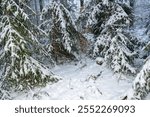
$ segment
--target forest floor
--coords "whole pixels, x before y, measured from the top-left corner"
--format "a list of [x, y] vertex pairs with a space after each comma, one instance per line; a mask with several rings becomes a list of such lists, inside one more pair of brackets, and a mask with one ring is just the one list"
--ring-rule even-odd
[[100, 66], [95, 61], [88, 58], [85, 58], [78, 62], [74, 62], [67, 64], [60, 65], [53, 68], [52, 71], [63, 78], [60, 81], [56, 83], [51, 85], [47, 85], [47, 86], [43, 88], [39, 88], [28, 92], [23, 92], [15, 97], [15, 99], [38, 99], [42, 100], [46, 99], [51, 100], [79, 100], [104, 100], [102, 99], [108, 100], [112, 99], [110, 100], [120, 99], [120, 95], [121, 96], [130, 89], [132, 85], [133, 77], [130, 77], [126, 78], [126, 77], [122, 75], [123, 76], [116, 75], [104, 64]]

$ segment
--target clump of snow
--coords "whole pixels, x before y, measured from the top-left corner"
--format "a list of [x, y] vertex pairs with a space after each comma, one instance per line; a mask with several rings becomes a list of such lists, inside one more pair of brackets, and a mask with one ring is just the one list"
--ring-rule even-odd
[[98, 65], [102, 65], [104, 62], [104, 58], [100, 57], [98, 57], [96, 58], [96, 62]]

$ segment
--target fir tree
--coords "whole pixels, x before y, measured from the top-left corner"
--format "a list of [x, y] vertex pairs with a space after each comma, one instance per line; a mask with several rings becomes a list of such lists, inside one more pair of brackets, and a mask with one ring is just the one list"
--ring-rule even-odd
[[104, 0], [104, 1], [99, 2], [94, 8], [91, 14], [90, 18], [88, 22], [88, 26], [90, 26], [94, 34], [97, 35], [97, 39], [95, 43], [94, 50], [94, 56], [99, 56], [103, 57], [108, 65], [115, 71], [113, 72], [117, 72], [128, 73], [126, 72], [134, 73], [136, 72], [134, 68], [131, 66], [133, 66], [134, 56], [134, 45], [137, 44], [133, 42], [132, 38], [131, 38], [127, 35], [125, 35], [125, 30], [130, 24], [130, 20], [129, 16], [119, 4], [115, 2], [112, 2], [108, 0]]
[[[95, 31], [94, 33], [96, 33], [96, 30], [99, 30], [100, 25], [102, 24], [99, 24], [106, 21], [103, 20], [106, 20], [103, 16], [104, 15], [107, 17], [110, 17], [108, 16], [112, 14], [107, 14], [108, 11], [110, 13], [114, 11], [110, 11], [111, 8], [107, 8], [112, 4], [110, 3], [114, 3], [111, 5], [118, 4], [124, 11], [124, 12], [128, 14], [128, 17], [132, 19], [133, 18], [132, 7], [132, 0], [131, 1], [129, 0], [89, 0], [88, 3], [85, 3], [85, 7], [82, 11], [77, 21], [79, 28], [82, 31], [87, 30], [91, 24], [93, 27], [94, 28], [90, 27]], [[100, 17], [99, 18], [97, 18], [97, 19], [99, 23], [95, 23], [94, 17]], [[100, 5], [97, 4], [101, 4], [99, 3], [104, 4], [105, 4], [105, 7], [104, 7]], [[105, 10], [106, 11], [105, 14], [102, 14], [102, 10]], [[101, 13], [101, 14], [100, 14], [99, 13], [99, 10], [101, 10]], [[86, 25], [87, 21], [89, 25], [86, 26]], [[93, 25], [92, 24], [93, 21], [93, 24], [94, 24], [96, 25]], [[98, 15], [101, 15], [101, 16], [100, 16]], [[90, 16], [90, 20], [89, 18]], [[92, 13], [94, 14], [91, 14]], [[101, 20], [100, 18], [101, 17]]]
[[150, 60], [148, 57], [148, 59], [140, 72], [137, 76], [134, 81], [133, 87], [134, 91], [134, 98], [139, 99], [143, 99], [150, 91]]
[[91, 32], [89, 31], [88, 31], [88, 27], [86, 26], [88, 19], [88, 18], [90, 15], [92, 11], [92, 9], [95, 4], [95, 0], [89, 0], [88, 3], [85, 3], [83, 8], [81, 5], [82, 8], [80, 8], [80, 14], [76, 22], [77, 26], [77, 27], [79, 31], [84, 33], [85, 32]]
[[[150, 92], [150, 55], [149, 57], [150, 53], [150, 41], [146, 42], [145, 41], [143, 48], [141, 52], [142, 56], [142, 57], [145, 62], [142, 68], [138, 74], [137, 75], [133, 83], [132, 87], [123, 98], [126, 99], [135, 99], [140, 100], [145, 98]], [[149, 26], [148, 24], [147, 27], [146, 33], [148, 34]]]
[[128, 100], [133, 99], [140, 100], [145, 98], [148, 94], [150, 91], [150, 60], [149, 57], [141, 70], [137, 75], [133, 83], [133, 86], [132, 87], [122, 99], [126, 100], [127, 98]]
[[80, 41], [81, 37], [84, 41], [85, 40], [83, 36], [77, 31], [74, 21], [71, 16], [69, 12], [61, 3], [53, 2], [51, 5], [44, 9], [42, 14], [43, 24], [40, 26], [43, 27], [47, 25], [48, 27], [45, 28], [47, 33], [49, 33], [50, 37], [50, 42], [49, 47], [51, 47], [50, 51], [52, 51], [54, 59], [57, 61], [58, 61], [65, 58], [66, 59], [64, 60], [69, 59], [73, 60], [76, 59], [76, 55], [78, 54], [81, 47]]
[[129, 47], [129, 46], [133, 47], [134, 45], [134, 44], [130, 42], [126, 36], [121, 33], [117, 32], [116, 36], [112, 38], [109, 49], [107, 50], [105, 56], [105, 60], [108, 62], [106, 63], [111, 65], [110, 66], [114, 71], [115, 72], [124, 73], [129, 74], [127, 73], [131, 73], [135, 74], [136, 72], [135, 68], [133, 68], [133, 62], [135, 54], [136, 53], [133, 53]]
[[[57, 81], [57, 80], [49, 70], [42, 64], [34, 58], [33, 59], [34, 52], [34, 48], [35, 46], [39, 47], [39, 43], [36, 36], [37, 31], [34, 31], [34, 28], [29, 28], [33, 26], [29, 19], [27, 14], [20, 7], [17, 3], [21, 2], [17, 0], [16, 1], [12, 0], [2, 0], [0, 4], [1, 4], [2, 10], [2, 15], [0, 18], [1, 25], [0, 26], [1, 33], [0, 36], [0, 51], [1, 49], [0, 56], [0, 64], [1, 68], [3, 71], [1, 77], [1, 89], [4, 90], [10, 91], [17, 90], [22, 90], [35, 87], [35, 86], [39, 86], [46, 85], [46, 83], [50, 81], [53, 82]], [[4, 95], [0, 97], [4, 99]]]

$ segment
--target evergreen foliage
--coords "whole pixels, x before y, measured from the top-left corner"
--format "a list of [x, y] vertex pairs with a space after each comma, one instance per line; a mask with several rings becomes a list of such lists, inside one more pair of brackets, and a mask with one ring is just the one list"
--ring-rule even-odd
[[[133, 16], [133, 7], [135, 11], [134, 3], [137, 2], [137, 8], [141, 3], [134, 0], [95, 0], [83, 1], [85, 0], [78, 1], [78, 5], [75, 4], [75, 0], [0, 0], [0, 99], [13, 99], [12, 96], [13, 92], [27, 91], [36, 87], [42, 87], [49, 83], [53, 83], [59, 80], [58, 76], [55, 76], [47, 66], [50, 67], [56, 63], [63, 63], [69, 60], [77, 60], [88, 51], [92, 54], [98, 65], [103, 65], [103, 63], [112, 69], [114, 73], [134, 76], [136, 75], [131, 89], [122, 99], [144, 99], [150, 91], [150, 41], [148, 40], [150, 33], [149, 9], [147, 8], [145, 15], [139, 16]], [[95, 83], [98, 76], [103, 75], [101, 70], [99, 74], [95, 76], [91, 75]], [[42, 95], [42, 91], [36, 93], [34, 96]], [[149, 7], [148, 0], [146, 0], [145, 6]], [[87, 66], [87, 62], [84, 65], [80, 67], [81, 69]], [[137, 39], [138, 36], [143, 38], [142, 41]], [[138, 30], [140, 34], [136, 32], [139, 27], [143, 28]], [[137, 38], [133, 36], [133, 34], [138, 34]], [[137, 24], [133, 22], [138, 18]], [[83, 65], [82, 61], [80, 61], [80, 65]], [[146, 22], [144, 26], [142, 22]], [[47, 5], [44, 3], [50, 3]], [[141, 22], [140, 27], [139, 22]], [[138, 26], [133, 26], [138, 24]], [[75, 65], [78, 65], [76, 62]], [[79, 16], [77, 20], [77, 16]]]
[[136, 77], [134, 81], [133, 86], [134, 93], [132, 98], [137, 99], [141, 99], [145, 98], [145, 97], [150, 91], [150, 59], [148, 59], [140, 72]]
[[46, 85], [46, 83], [50, 81], [53, 82], [57, 81], [57, 80], [53, 75], [47, 68], [34, 58], [33, 57], [33, 53], [34, 49], [33, 48], [38, 45], [40, 45], [37, 39], [37, 32], [39, 31], [35, 31], [32, 24], [29, 19], [27, 14], [24, 11], [19, 5], [19, 1], [9, 0], [2, 0], [0, 4], [1, 4], [2, 10], [2, 15], [0, 18], [1, 23], [0, 28], [1, 32], [0, 37], [0, 66], [3, 72], [2, 71], [1, 80], [1, 89], [9, 91], [18, 90], [22, 90], [35, 87], [36, 86]]
[[88, 21], [88, 26], [91, 27], [92, 30], [95, 35], [97, 35], [97, 39], [95, 43], [94, 50], [94, 56], [99, 56], [103, 57], [108, 65], [115, 71], [113, 72], [122, 73], [131, 73], [135, 74], [136, 72], [137, 71], [133, 68], [134, 54], [135, 56], [134, 50], [134, 46], [136, 45], [129, 36], [124, 34], [125, 29], [130, 26], [130, 20], [129, 16], [119, 4], [115, 2], [107, 1], [108, 0], [100, 2], [94, 7], [94, 8]]
[[132, 100], [130, 99], [135, 100], [139, 100], [143, 99], [149, 94], [150, 90], [150, 59], [148, 58], [141, 70], [137, 75], [134, 81], [133, 82], [132, 88], [127, 92], [128, 93], [124, 95], [122, 99], [125, 100]]
[[[50, 36], [50, 41], [49, 48], [50, 46], [50, 51], [52, 51], [54, 59], [57, 61], [59, 61], [58, 59], [69, 59], [73, 60], [76, 59], [76, 55], [80, 52], [79, 51], [81, 45], [80, 44], [80, 39], [82, 36], [83, 40], [85, 40], [83, 36], [77, 31], [74, 21], [71, 16], [69, 12], [61, 3], [53, 2], [52, 4], [43, 10], [42, 17], [44, 22], [41, 26], [43, 27], [47, 25], [48, 27], [45, 28], [47, 32]], [[49, 16], [51, 17], [46, 17]]]

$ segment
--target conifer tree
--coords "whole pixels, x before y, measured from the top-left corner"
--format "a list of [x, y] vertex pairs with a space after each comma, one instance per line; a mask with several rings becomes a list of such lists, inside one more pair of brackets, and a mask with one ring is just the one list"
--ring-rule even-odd
[[[141, 52], [140, 52], [142, 60], [144, 61], [144, 64], [140, 71], [137, 75], [133, 82], [132, 87], [127, 93], [127, 95], [126, 93], [124, 97], [123, 95], [123, 99], [133, 99], [140, 100], [145, 98], [150, 92], [150, 41], [146, 41], [146, 40], [142, 42], [143, 43], [139, 45], [142, 46]], [[147, 29], [145, 33], [145, 35], [149, 35], [149, 26], [150, 22], [148, 21], [147, 23], [147, 17], [146, 20], [143, 20], [148, 24], [144, 27]], [[134, 0], [131, 1], [134, 2]]]
[[84, 5], [85, 6], [80, 9], [80, 14], [76, 22], [77, 26], [77, 27], [79, 31], [85, 33], [83, 32], [87, 32], [87, 33], [91, 31], [89, 30], [90, 31], [85, 31], [88, 30], [88, 26], [86, 25], [89, 17], [92, 11], [94, 5], [95, 7], [96, 3], [96, 0], [90, 0], [86, 3], [85, 1]]
[[130, 20], [129, 16], [119, 4], [115, 2], [113, 2], [109, 0], [103, 0], [100, 2], [94, 7], [90, 17], [88, 21], [88, 26], [91, 27], [92, 30], [95, 35], [97, 35], [97, 39], [95, 43], [94, 50], [94, 56], [99, 56], [103, 57], [108, 65], [115, 71], [113, 72], [117, 72], [128, 73], [126, 72], [134, 73], [136, 72], [134, 68], [131, 66], [133, 66], [134, 56], [134, 46], [135, 44], [130, 36], [126, 35], [125, 34], [125, 30], [130, 24]]
[[150, 60], [148, 57], [148, 59], [140, 72], [137, 76], [134, 81], [133, 87], [134, 91], [134, 98], [138, 99], [142, 99], [146, 97], [144, 96], [148, 96], [147, 95], [150, 91]]
[[137, 75], [134, 81], [133, 82], [132, 88], [131, 88], [123, 98], [124, 99], [133, 99], [140, 100], [145, 98], [150, 92], [150, 41], [148, 41], [143, 48], [142, 52], [143, 58], [145, 62], [142, 68], [138, 74]]
[[[1, 0], [0, 6], [2, 7], [2, 15], [0, 18], [1, 25], [0, 26], [0, 32], [1, 30], [0, 39], [0, 66], [2, 70], [1, 80], [0, 84], [2, 90], [12, 91], [17, 90], [17, 91], [35, 87], [36, 86], [41, 86], [46, 85], [47, 82], [54, 82], [58, 80], [54, 77], [54, 75], [48, 70], [49, 69], [35, 59], [34, 54], [35, 50], [34, 46], [40, 47], [38, 41], [36, 36], [39, 31], [35, 31], [33, 26], [29, 19], [27, 14], [24, 11], [19, 5], [18, 3], [22, 1], [16, 0]], [[1, 98], [4, 98], [4, 95], [1, 95]]]
[[[85, 40], [83, 36], [77, 31], [74, 21], [71, 16], [69, 12], [61, 3], [53, 2], [48, 7], [44, 9], [42, 15], [43, 23], [41, 26], [41, 27], [45, 27], [46, 31], [50, 36], [50, 42], [49, 46], [51, 47], [50, 51], [52, 51], [54, 59], [57, 61], [60, 61], [57, 59], [63, 59], [63, 58], [67, 59], [71, 59], [72, 60], [76, 59], [76, 56], [79, 52], [81, 46], [80, 41], [81, 37], [84, 41]], [[46, 27], [47, 26], [49, 27]]]
[[131, 100], [129, 99], [139, 100], [144, 99], [150, 92], [150, 60], [149, 57], [141, 70], [137, 75], [133, 83], [133, 85], [131, 89], [127, 92], [128, 93], [124, 95], [122, 99], [127, 100], [125, 99]]

